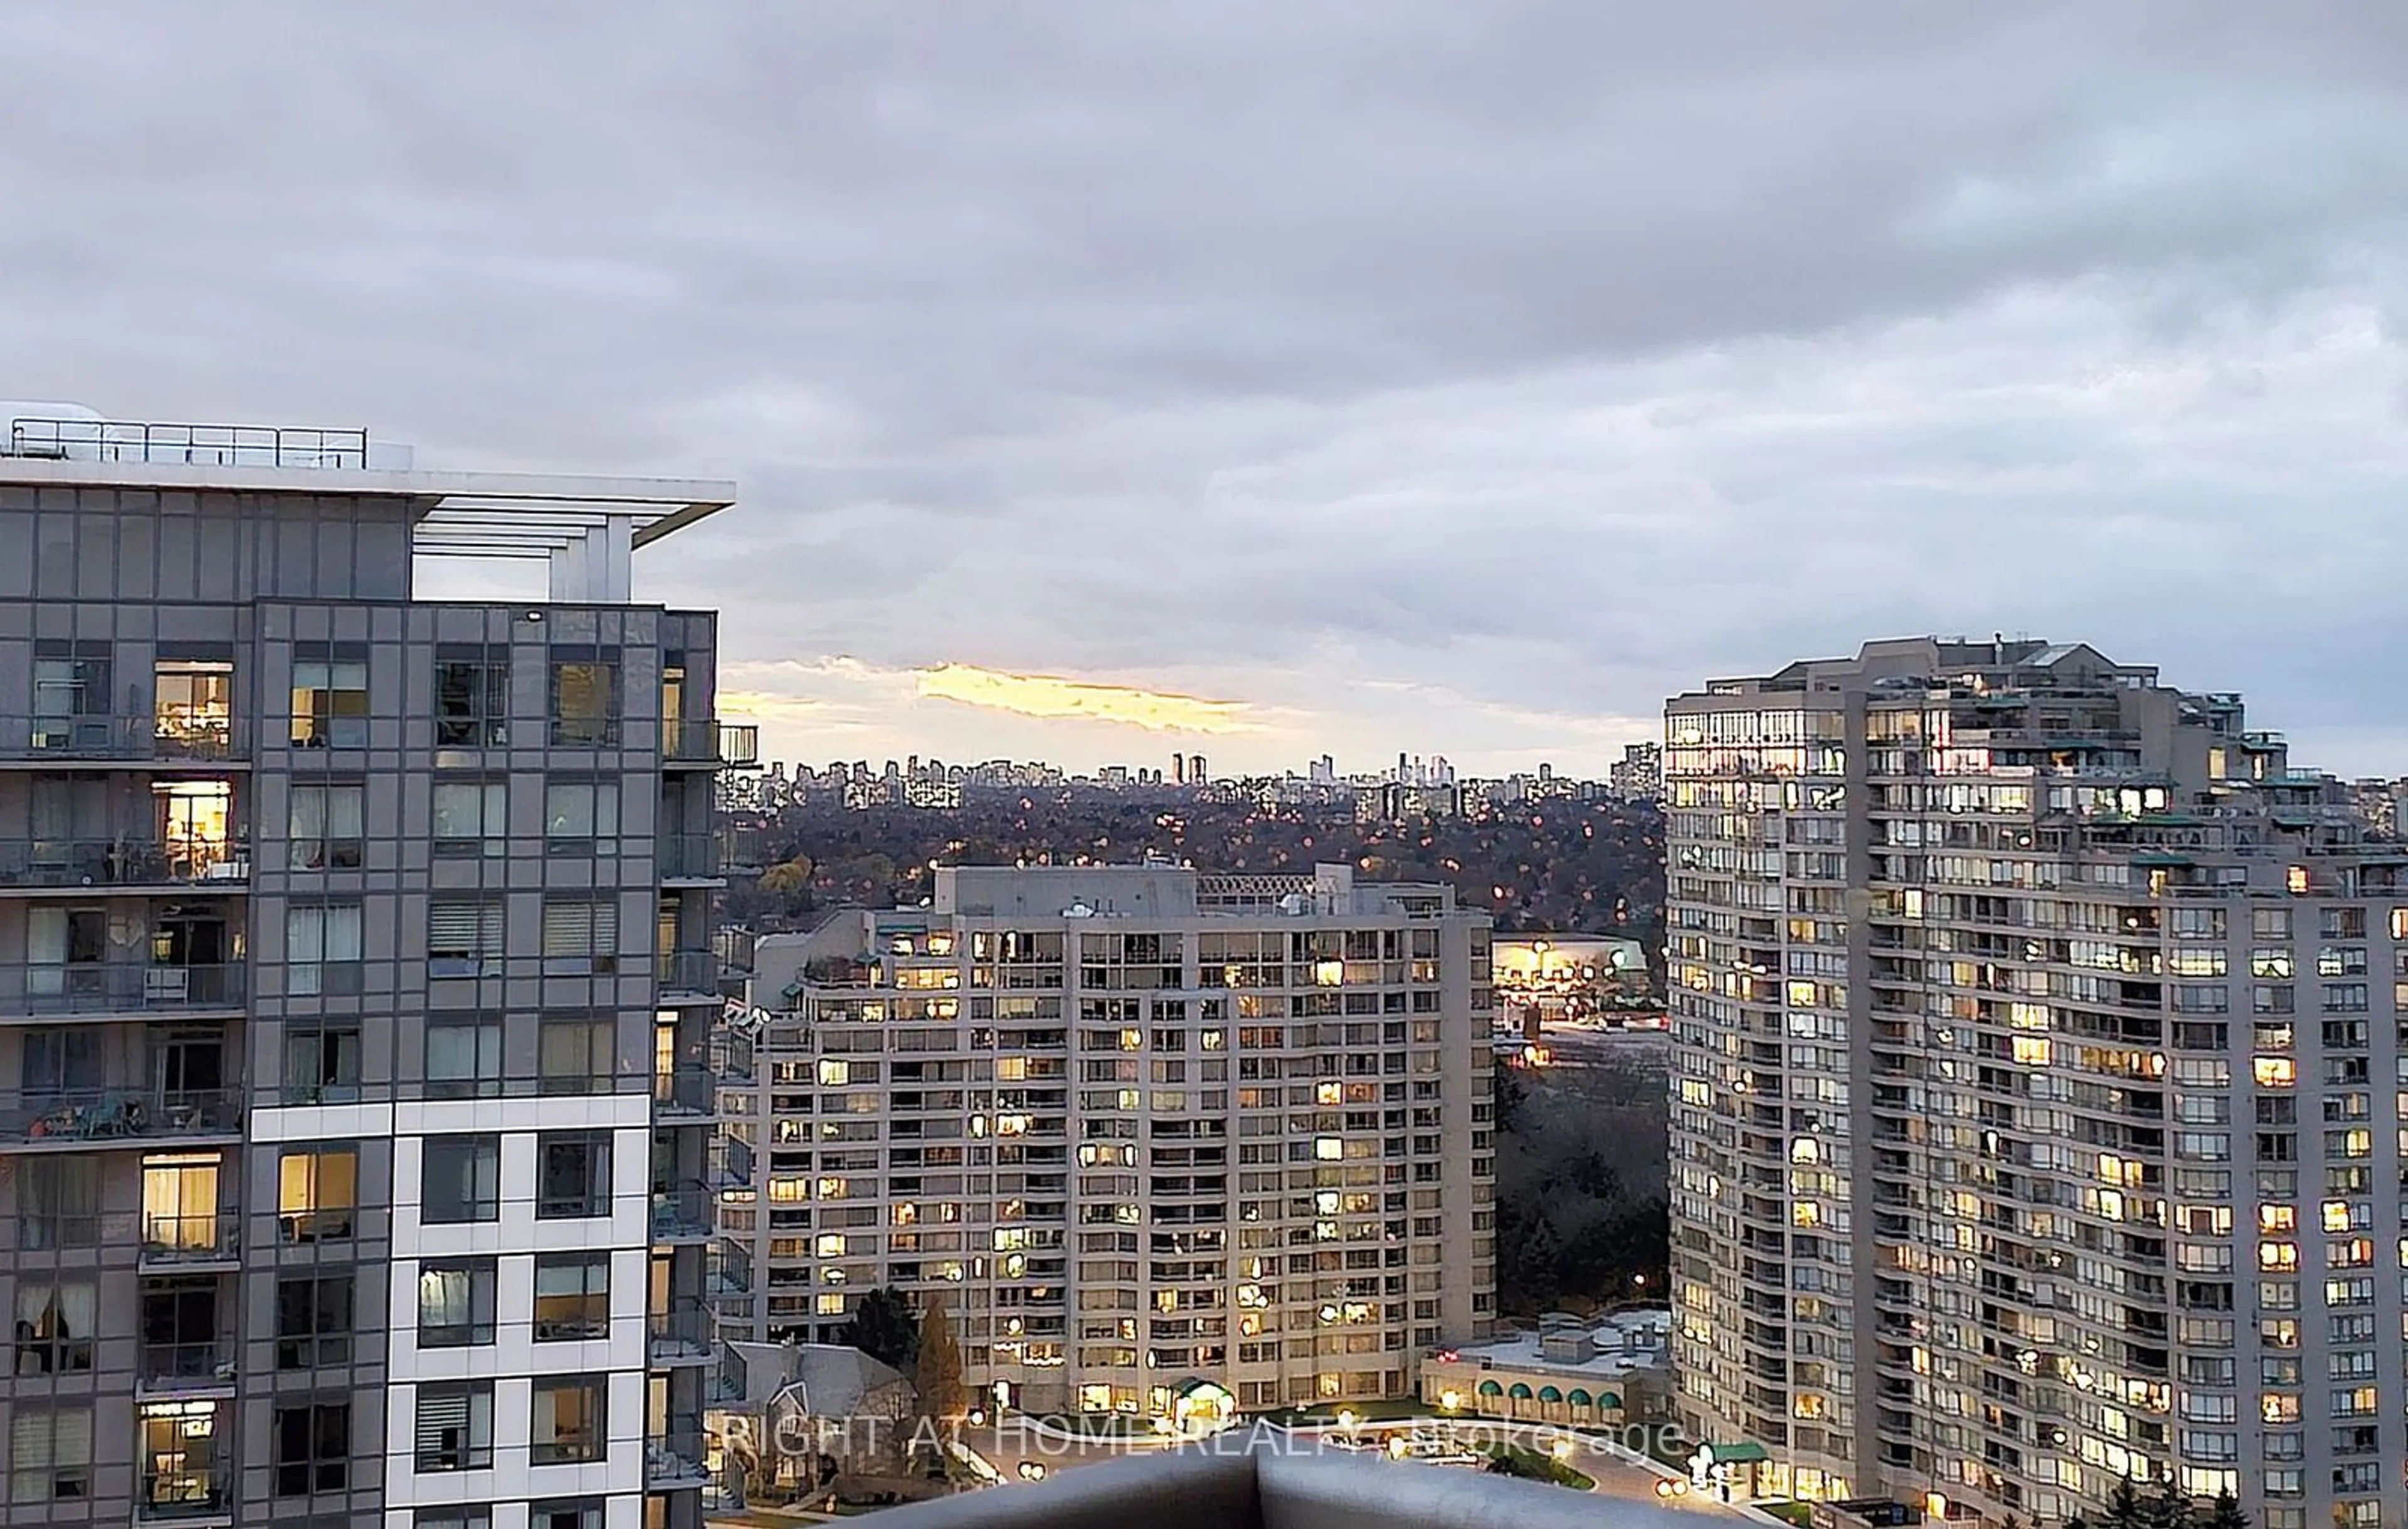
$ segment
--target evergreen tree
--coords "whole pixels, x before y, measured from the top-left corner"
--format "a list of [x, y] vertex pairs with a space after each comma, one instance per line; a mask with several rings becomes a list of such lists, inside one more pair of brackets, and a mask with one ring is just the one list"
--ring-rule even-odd
[[2228, 1490], [2218, 1493], [2201, 1524], [2201, 1529], [2250, 1529], [2249, 1520], [2242, 1510], [2235, 1496]]
[[965, 1416], [967, 1407], [962, 1378], [962, 1357], [942, 1302], [933, 1298], [920, 1320], [915, 1378], [922, 1416], [943, 1424]]
[[2145, 1505], [2130, 1480], [2127, 1479], [2118, 1481], [2110, 1498], [2104, 1522], [2107, 1529], [2150, 1529]]
[[918, 1324], [903, 1293], [891, 1287], [878, 1287], [865, 1293], [845, 1331], [845, 1342], [898, 1370], [910, 1371], [916, 1357], [920, 1341]]

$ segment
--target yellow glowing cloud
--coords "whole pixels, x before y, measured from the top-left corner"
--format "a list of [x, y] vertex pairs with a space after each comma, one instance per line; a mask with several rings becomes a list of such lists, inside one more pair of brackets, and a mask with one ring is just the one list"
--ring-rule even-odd
[[1043, 718], [1079, 718], [1142, 728], [1150, 730], [1229, 734], [1261, 731], [1254, 708], [1243, 703], [1042, 675], [1022, 675], [956, 662], [912, 671], [917, 696]]

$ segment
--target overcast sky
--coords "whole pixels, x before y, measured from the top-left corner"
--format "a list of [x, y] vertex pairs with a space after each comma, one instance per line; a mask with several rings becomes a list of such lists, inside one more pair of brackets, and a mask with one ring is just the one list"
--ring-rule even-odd
[[732, 476], [744, 502], [643, 557], [639, 596], [724, 608], [724, 685], [763, 717], [777, 756], [1163, 761], [1173, 747], [1212, 755], [1215, 771], [1443, 752], [1468, 767], [1598, 770], [1698, 681], [1922, 630], [2082, 639], [2196, 688], [2237, 689], [2314, 764], [2408, 773], [2402, 489], [2408, 486], [2408, 11], [2386, 6], [1421, 0], [312, 6], [28, 4], [0, 27], [0, 395], [76, 399], [116, 416], [367, 425], [437, 466]]

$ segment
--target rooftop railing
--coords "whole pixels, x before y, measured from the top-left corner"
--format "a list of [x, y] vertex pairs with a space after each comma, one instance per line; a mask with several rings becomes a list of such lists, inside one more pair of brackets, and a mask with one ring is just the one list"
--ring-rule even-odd
[[267, 426], [227, 424], [139, 422], [18, 416], [8, 422], [7, 455], [48, 460], [361, 469], [369, 464], [369, 440], [366, 429]]

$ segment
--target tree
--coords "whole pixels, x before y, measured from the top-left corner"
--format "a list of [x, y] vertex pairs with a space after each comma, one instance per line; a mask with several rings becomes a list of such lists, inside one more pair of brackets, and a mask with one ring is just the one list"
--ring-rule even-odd
[[2221, 1491], [2217, 1495], [2201, 1523], [2201, 1529], [2250, 1529], [2249, 1522], [2233, 1494], [2229, 1491]]
[[2148, 1529], [2149, 1518], [2146, 1507], [2130, 1480], [2127, 1479], [2119, 1480], [2110, 1497], [2104, 1522], [2108, 1529]]
[[916, 1362], [915, 1383], [923, 1416], [941, 1423], [960, 1419], [968, 1411], [962, 1378], [962, 1357], [942, 1300], [932, 1298], [919, 1323], [919, 1343]]
[[788, 894], [805, 889], [809, 887], [815, 866], [810, 857], [798, 854], [789, 860], [768, 867], [761, 873], [759, 882], [764, 890], [781, 894]]
[[910, 1371], [920, 1347], [920, 1328], [903, 1293], [892, 1287], [877, 1287], [865, 1293], [846, 1329], [844, 1341], [896, 1369]]
[[2152, 1529], [2190, 1529], [2192, 1507], [2189, 1497], [2178, 1490], [2172, 1475], [2162, 1477], [2143, 1505], [2143, 1521]]

